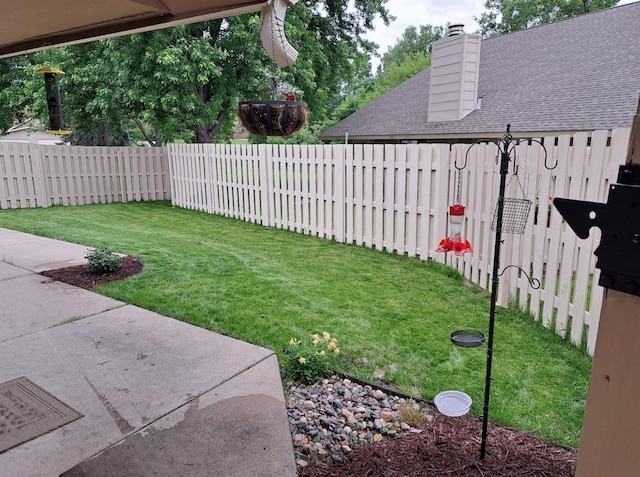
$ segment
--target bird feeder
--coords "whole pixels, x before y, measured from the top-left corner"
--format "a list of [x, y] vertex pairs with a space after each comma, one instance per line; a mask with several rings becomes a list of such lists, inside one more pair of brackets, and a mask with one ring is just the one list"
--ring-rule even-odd
[[41, 68], [36, 71], [37, 74], [42, 74], [44, 77], [46, 94], [50, 125], [50, 129], [46, 131], [47, 134], [64, 135], [68, 135], [72, 132], [63, 129], [62, 110], [60, 92], [58, 80], [58, 75], [64, 75], [64, 72], [56, 68]]
[[468, 252], [473, 252], [471, 245], [468, 240], [463, 241], [461, 237], [461, 231], [465, 210], [465, 206], [460, 204], [454, 204], [449, 207], [449, 215], [450, 233], [449, 237], [441, 240], [435, 252], [446, 252], [453, 251], [456, 256], [462, 256]]

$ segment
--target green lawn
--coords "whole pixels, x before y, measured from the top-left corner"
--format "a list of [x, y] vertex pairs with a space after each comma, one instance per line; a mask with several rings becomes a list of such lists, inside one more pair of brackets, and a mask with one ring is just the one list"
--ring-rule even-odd
[[[447, 388], [465, 391], [474, 399], [473, 413], [482, 414], [486, 348], [465, 349], [452, 346], [448, 336], [455, 329], [470, 327], [486, 331], [488, 324], [489, 294], [465, 282], [456, 272], [433, 262], [423, 263], [417, 259], [394, 255], [172, 207], [167, 201], [19, 210], [0, 210], [0, 226], [92, 246], [106, 245], [116, 251], [137, 256], [146, 264], [143, 273], [126, 281], [99, 288], [100, 293], [231, 336], [282, 352], [292, 337], [307, 339], [310, 334], [326, 331], [339, 340], [341, 370], [372, 381], [376, 372], [405, 392], [428, 398]], [[500, 309], [496, 321], [492, 394], [490, 419], [571, 446], [578, 446], [592, 359], [516, 309]]]

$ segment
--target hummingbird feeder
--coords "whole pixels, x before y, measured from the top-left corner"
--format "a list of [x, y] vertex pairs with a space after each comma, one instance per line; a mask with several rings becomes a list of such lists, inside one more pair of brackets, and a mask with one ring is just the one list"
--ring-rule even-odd
[[461, 230], [464, 219], [465, 206], [460, 204], [460, 197], [461, 175], [460, 169], [456, 166], [458, 170], [457, 178], [456, 203], [449, 207], [449, 215], [450, 233], [449, 237], [441, 240], [435, 252], [446, 252], [453, 251], [456, 256], [462, 256], [467, 252], [471, 253], [473, 250], [468, 240], [463, 241], [461, 237]]

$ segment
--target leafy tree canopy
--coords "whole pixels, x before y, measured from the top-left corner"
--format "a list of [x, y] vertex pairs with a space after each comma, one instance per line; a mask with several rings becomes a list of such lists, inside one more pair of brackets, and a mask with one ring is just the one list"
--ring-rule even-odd
[[42, 80], [31, 70], [39, 66], [56, 66], [68, 74], [61, 79], [65, 123], [72, 125], [77, 134], [76, 140], [101, 144], [123, 144], [131, 141], [131, 124], [135, 125], [149, 142], [158, 144], [168, 140], [203, 142], [218, 141], [230, 137], [237, 101], [264, 96], [271, 85], [273, 76], [296, 87], [309, 107], [314, 120], [322, 120], [333, 107], [345, 86], [366, 75], [374, 44], [365, 40], [362, 35], [373, 27], [373, 21], [378, 15], [387, 24], [390, 19], [384, 0], [357, 0], [350, 2], [338, 0], [303, 0], [289, 10], [285, 18], [287, 39], [300, 52], [297, 62], [289, 68], [279, 70], [265, 53], [259, 41], [259, 14], [250, 14], [121, 37], [18, 57], [0, 61], [0, 128], [6, 128], [12, 121], [34, 114], [46, 119], [45, 103], [34, 98], [44, 97]]
[[406, 29], [396, 43], [382, 56], [381, 63], [378, 67], [375, 78], [365, 78], [345, 90], [342, 102], [334, 110], [330, 120], [323, 125], [323, 130], [343, 119], [394, 88], [430, 65], [431, 57], [429, 50], [429, 45], [443, 36], [446, 28], [441, 26], [424, 25], [419, 27], [411, 26]]

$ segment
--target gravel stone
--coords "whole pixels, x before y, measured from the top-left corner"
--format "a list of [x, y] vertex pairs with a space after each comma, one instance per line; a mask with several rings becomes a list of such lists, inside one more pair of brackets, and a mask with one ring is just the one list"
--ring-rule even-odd
[[[399, 438], [403, 435], [416, 431], [409, 424], [402, 422], [398, 413], [399, 405], [405, 402], [404, 398], [387, 394], [369, 385], [363, 386], [348, 379], [341, 379], [335, 376], [313, 385], [294, 384], [289, 390], [288, 409], [289, 423], [297, 460], [301, 468], [308, 459], [331, 459], [335, 462], [342, 462], [345, 454], [357, 447], [379, 441], [384, 438]], [[429, 412], [427, 405], [422, 405], [423, 412]]]

